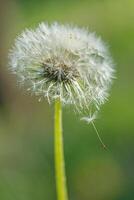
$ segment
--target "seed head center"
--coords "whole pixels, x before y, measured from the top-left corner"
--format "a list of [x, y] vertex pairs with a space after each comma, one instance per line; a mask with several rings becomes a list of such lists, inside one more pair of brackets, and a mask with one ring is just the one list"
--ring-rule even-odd
[[78, 73], [76, 69], [62, 62], [57, 62], [59, 63], [54, 62], [50, 62], [50, 59], [49, 62], [42, 63], [44, 64], [42, 66], [44, 70], [43, 74], [43, 78], [44, 77], [48, 79], [48, 81], [62, 82], [68, 82], [68, 83], [75, 79], [77, 76], [78, 78]]

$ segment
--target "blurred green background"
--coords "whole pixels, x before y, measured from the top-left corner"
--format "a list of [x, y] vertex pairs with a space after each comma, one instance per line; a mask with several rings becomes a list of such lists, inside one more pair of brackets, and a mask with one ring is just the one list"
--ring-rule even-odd
[[0, 150], [0, 200], [56, 200], [55, 181], [54, 177], [53, 136], [53, 105], [49, 106], [46, 101], [39, 103], [36, 97], [32, 97], [25, 92], [17, 87], [16, 78], [10, 74], [7, 66], [8, 60], [8, 51], [14, 41], [14, 39], [25, 27], [35, 27], [40, 21], [51, 22], [56, 21], [64, 23], [73, 23], [81, 26], [85, 26], [99, 35], [108, 43], [113, 57], [116, 64], [116, 78], [114, 82], [109, 100], [102, 108], [98, 119], [95, 123], [105, 143], [108, 147], [107, 152], [102, 148], [95, 134], [93, 127], [84, 123], [70, 110], [64, 107], [64, 114], [63, 118], [64, 126], [64, 133], [65, 155], [68, 187], [70, 200], [134, 200], [134, 113], [133, 109], [134, 105], [134, 41], [134, 0], [37, 0], [1, 0], [0, 13], [1, 36], [0, 49]]

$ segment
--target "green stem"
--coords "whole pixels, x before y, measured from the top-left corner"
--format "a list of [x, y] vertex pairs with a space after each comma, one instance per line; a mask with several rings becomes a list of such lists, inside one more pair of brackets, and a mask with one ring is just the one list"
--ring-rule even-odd
[[57, 199], [58, 200], [68, 200], [67, 190], [66, 183], [65, 169], [64, 160], [63, 143], [62, 126], [62, 107], [61, 102], [58, 98], [55, 102], [55, 135], [55, 167], [56, 181]]

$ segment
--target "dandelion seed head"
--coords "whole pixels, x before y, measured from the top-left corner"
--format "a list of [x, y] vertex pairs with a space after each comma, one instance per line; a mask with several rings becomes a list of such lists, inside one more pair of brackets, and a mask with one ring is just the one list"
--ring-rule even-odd
[[10, 52], [9, 57], [9, 65], [12, 72], [18, 75], [21, 86], [22, 85], [27, 85], [29, 91], [34, 94], [39, 96], [40, 99], [46, 97], [50, 103], [58, 97], [65, 104], [70, 104], [74, 105], [78, 111], [85, 109], [89, 110], [92, 105], [99, 109], [100, 105], [104, 103], [108, 96], [109, 89], [113, 78], [114, 69], [113, 68], [113, 64], [107, 48], [103, 41], [93, 33], [90, 33], [88, 30], [68, 25], [63, 25], [56, 23], [49, 25], [45, 23], [41, 23], [35, 30], [26, 30], [18, 36], [13, 47]]

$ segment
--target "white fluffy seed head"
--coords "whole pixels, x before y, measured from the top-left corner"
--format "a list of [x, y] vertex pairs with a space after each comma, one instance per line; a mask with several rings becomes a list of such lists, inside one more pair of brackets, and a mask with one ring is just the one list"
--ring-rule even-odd
[[48, 101], [50, 102], [58, 98], [65, 104], [73, 104], [78, 111], [85, 110], [90, 110], [93, 105], [98, 109], [100, 105], [104, 103], [107, 98], [109, 87], [111, 84], [113, 76], [113, 64], [109, 55], [107, 48], [100, 38], [84, 29], [82, 29], [68, 25], [63, 25], [56, 23], [50, 25], [42, 23], [34, 30], [26, 30], [16, 39], [14, 47], [11, 49], [9, 57], [9, 64], [12, 72], [17, 74], [21, 84], [27, 83], [29, 91], [41, 97], [47, 97]]

